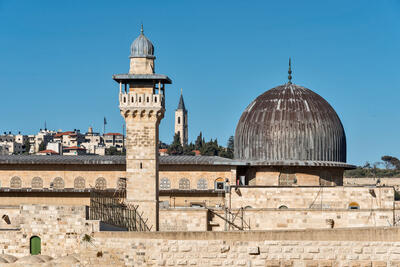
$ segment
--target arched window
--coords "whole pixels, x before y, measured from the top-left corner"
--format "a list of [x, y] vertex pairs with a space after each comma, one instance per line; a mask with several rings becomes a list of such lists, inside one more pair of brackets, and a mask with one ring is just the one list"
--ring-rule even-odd
[[32, 179], [31, 186], [34, 189], [38, 189], [43, 188], [43, 180], [39, 177], [35, 177]]
[[122, 190], [126, 189], [126, 178], [119, 178], [117, 182], [117, 188], [118, 190]]
[[179, 189], [190, 189], [190, 183], [189, 179], [185, 178], [183, 178], [179, 180]]
[[170, 180], [167, 178], [162, 178], [160, 181], [160, 189], [170, 189]]
[[78, 177], [74, 179], [74, 188], [77, 189], [84, 189], [85, 187], [85, 179], [82, 177]]
[[245, 206], [244, 209], [252, 209], [252, 206]]
[[208, 189], [207, 180], [203, 178], [200, 178], [197, 183], [197, 189], [201, 190], [205, 190]]
[[10, 181], [10, 188], [21, 188], [22, 184], [22, 182], [21, 178], [20, 178], [16, 176], [14, 177], [12, 177]]
[[351, 202], [348, 207], [350, 209], [360, 209], [360, 207], [358, 203], [356, 202]]
[[106, 179], [102, 177], [100, 177], [96, 179], [95, 186], [96, 189], [102, 190], [106, 189], [107, 185], [106, 184]]
[[278, 209], [288, 209], [288, 207], [284, 205], [281, 205], [281, 207], [280, 205]]
[[32, 236], [30, 239], [30, 254], [33, 255], [39, 255], [41, 252], [41, 241], [40, 237], [36, 236]]
[[53, 184], [53, 188], [56, 189], [64, 189], [64, 180], [60, 177], [56, 177], [55, 179], [54, 177]]
[[215, 180], [214, 187], [215, 185], [215, 190], [224, 190], [225, 186], [225, 179], [223, 178], [218, 178]]

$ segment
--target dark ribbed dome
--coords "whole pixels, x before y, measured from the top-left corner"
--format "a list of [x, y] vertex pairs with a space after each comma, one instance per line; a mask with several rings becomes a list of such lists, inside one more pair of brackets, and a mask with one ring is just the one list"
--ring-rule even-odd
[[235, 136], [235, 159], [266, 161], [287, 160], [306, 160], [325, 161], [346, 162], [346, 138], [342, 124], [337, 114], [327, 101], [317, 94], [306, 88], [293, 84], [288, 83], [269, 90], [258, 97], [249, 105], [243, 113], [237, 125]]
[[142, 26], [140, 35], [137, 37], [131, 45], [131, 52], [130, 57], [136, 57], [154, 58], [154, 47], [150, 40], [144, 35], [143, 30], [143, 26]]

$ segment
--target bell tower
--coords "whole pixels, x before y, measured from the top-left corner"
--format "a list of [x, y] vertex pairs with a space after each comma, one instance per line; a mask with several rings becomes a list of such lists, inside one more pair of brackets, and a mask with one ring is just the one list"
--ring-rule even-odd
[[183, 98], [182, 89], [181, 92], [179, 103], [177, 108], [175, 112], [175, 134], [178, 134], [182, 145], [187, 145], [188, 141], [188, 113], [185, 107], [184, 101]]
[[164, 116], [165, 108], [165, 84], [172, 84], [171, 80], [165, 75], [155, 74], [154, 62], [155, 58], [153, 45], [150, 41], [144, 34], [142, 25], [140, 34], [134, 41], [131, 46], [130, 65], [129, 73], [113, 75], [113, 79], [119, 83], [119, 106], [121, 114], [125, 120], [126, 124], [126, 148], [127, 202], [138, 206], [139, 213], [143, 213], [143, 219], [147, 221], [147, 225], [153, 231], [159, 231], [159, 205], [158, 201], [159, 179], [158, 175], [159, 167], [158, 145], [159, 141], [159, 125], [161, 120]]

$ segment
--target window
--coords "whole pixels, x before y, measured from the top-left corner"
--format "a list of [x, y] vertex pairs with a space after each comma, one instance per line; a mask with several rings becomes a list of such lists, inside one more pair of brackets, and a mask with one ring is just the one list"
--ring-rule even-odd
[[197, 183], [197, 189], [201, 190], [205, 190], [208, 189], [207, 182], [207, 180], [203, 178], [200, 178]]
[[22, 184], [22, 182], [20, 178], [16, 176], [14, 177], [12, 177], [10, 181], [10, 188], [21, 188]]
[[64, 180], [60, 177], [56, 177], [53, 181], [53, 188], [56, 189], [63, 189], [64, 187]]
[[119, 178], [117, 182], [117, 189], [122, 190], [126, 189], [126, 178]]
[[348, 207], [350, 209], [360, 209], [360, 207], [358, 203], [356, 202], [351, 202]]
[[75, 177], [74, 184], [74, 188], [77, 189], [84, 189], [85, 187], [85, 179], [82, 177], [77, 177], [76, 179]]
[[288, 209], [288, 207], [284, 205], [282, 205], [277, 209]]
[[167, 178], [162, 178], [160, 181], [160, 189], [170, 189], [170, 180]]
[[179, 180], [179, 189], [185, 189], [183, 190], [187, 189], [186, 190], [190, 189], [190, 182], [187, 178], [183, 178]]
[[215, 181], [215, 190], [224, 190], [225, 184], [225, 179], [223, 178], [217, 178]]
[[32, 179], [31, 186], [34, 189], [38, 189], [43, 188], [43, 180], [39, 177], [35, 177]]
[[106, 189], [106, 179], [102, 177], [100, 177], [96, 179], [95, 186], [96, 189], [102, 190]]
[[178, 124], [180, 124], [180, 117], [178, 117]]

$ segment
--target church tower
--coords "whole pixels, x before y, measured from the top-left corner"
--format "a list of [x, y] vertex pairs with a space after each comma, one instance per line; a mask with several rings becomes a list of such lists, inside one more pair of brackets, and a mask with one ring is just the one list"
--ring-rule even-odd
[[188, 117], [187, 110], [186, 110], [183, 98], [182, 91], [181, 92], [179, 103], [177, 108], [175, 112], [175, 134], [178, 134], [182, 145], [187, 145], [188, 141]]
[[119, 106], [121, 114], [125, 120], [126, 124], [126, 156], [127, 194], [126, 198], [127, 202], [138, 206], [138, 212], [143, 213], [142, 218], [147, 221], [147, 225], [153, 232], [159, 229], [159, 205], [158, 201], [159, 179], [158, 175], [159, 165], [158, 151], [159, 135], [159, 125], [161, 120], [164, 116], [165, 108], [165, 84], [171, 84], [172, 82], [167, 76], [155, 73], [154, 59], [155, 60], [153, 44], [150, 41], [144, 34], [142, 25], [140, 34], [134, 41], [131, 46], [129, 73], [113, 75], [113, 79], [119, 83]]

